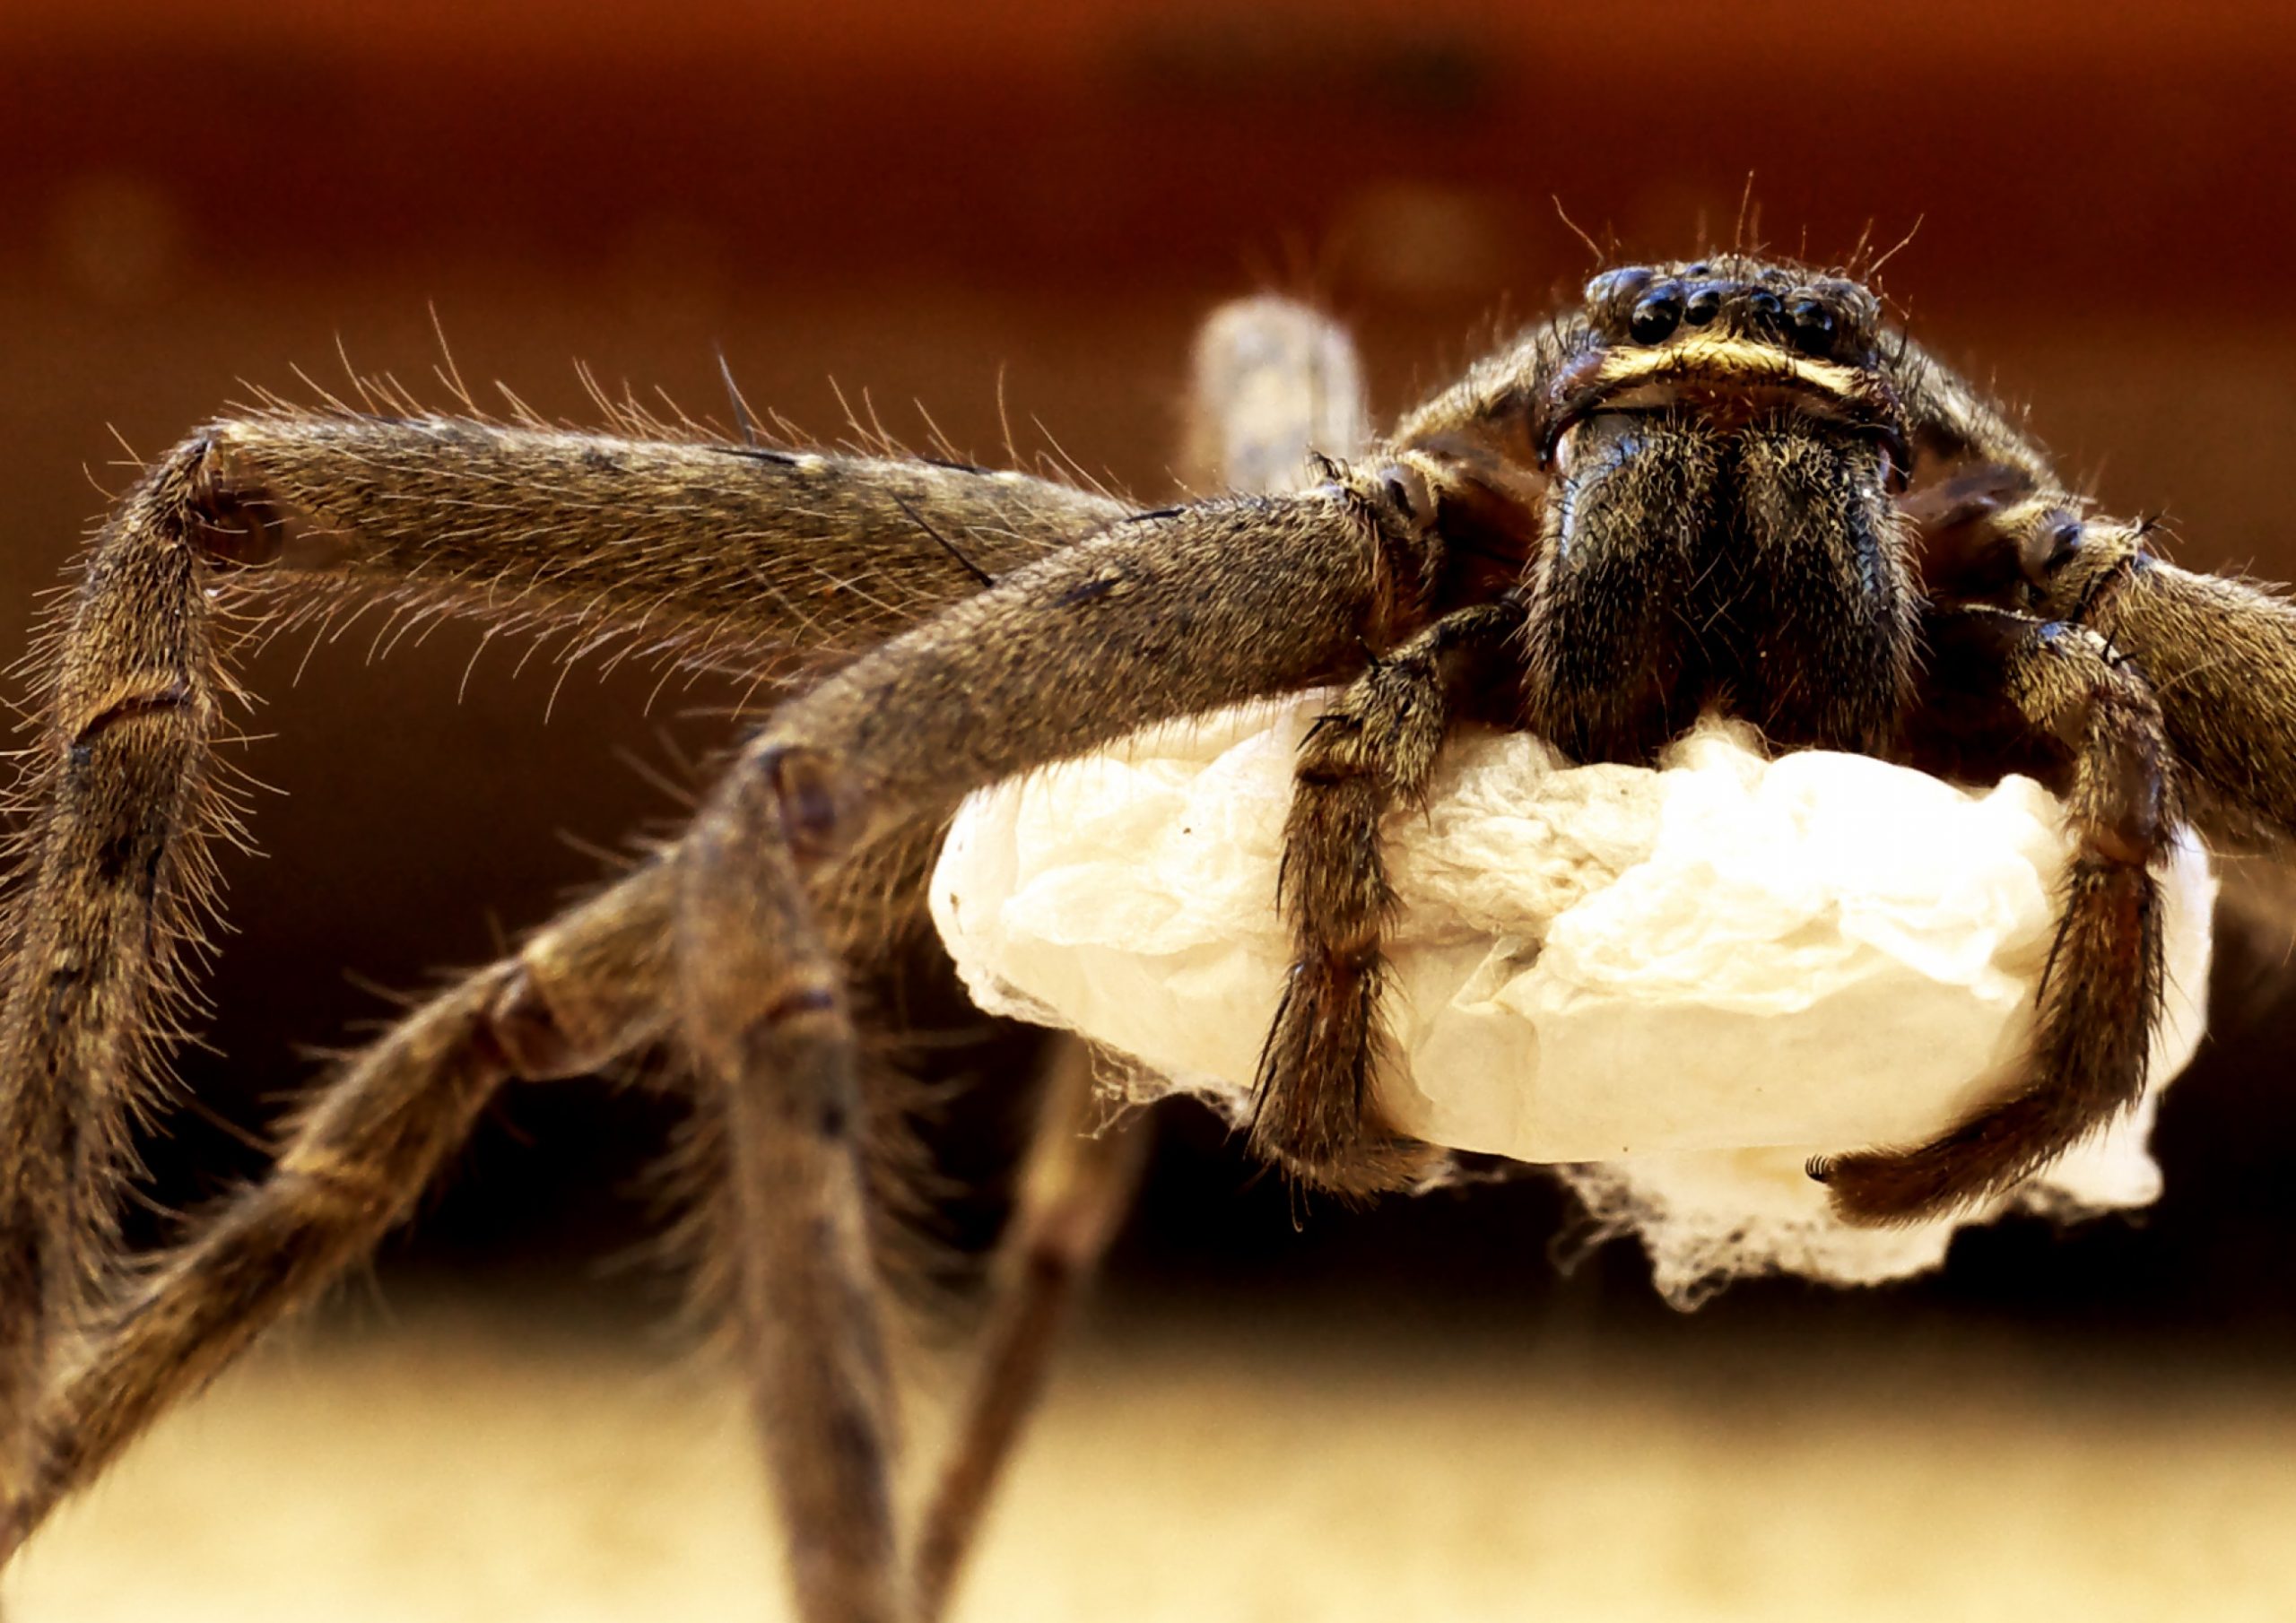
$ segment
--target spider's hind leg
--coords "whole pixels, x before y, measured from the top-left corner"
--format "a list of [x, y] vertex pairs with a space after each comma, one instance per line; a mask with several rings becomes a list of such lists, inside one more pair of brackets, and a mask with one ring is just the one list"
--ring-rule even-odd
[[1065, 1032], [1047, 1045], [1043, 1096], [1013, 1212], [996, 1259], [995, 1293], [980, 1333], [978, 1360], [952, 1441], [926, 1509], [914, 1561], [918, 1617], [929, 1622], [941, 1617], [983, 1520], [998, 1477], [1042, 1393], [1062, 1324], [1132, 1206], [1153, 1139], [1147, 1116], [1137, 1110], [1109, 1119], [1095, 1083], [1096, 1053], [1081, 1039]]
[[32, 747], [21, 801], [34, 815], [22, 840], [6, 944], [10, 981], [0, 1030], [0, 1504], [30, 1492], [37, 1394], [56, 1347], [89, 1309], [111, 1246], [113, 1195], [131, 1119], [149, 1085], [154, 1021], [164, 1024], [212, 879], [196, 838], [231, 820], [228, 801], [213, 781], [208, 746], [230, 690], [202, 595], [201, 542], [194, 528], [204, 465], [195, 456], [171, 464], [141, 488], [107, 525], [79, 595], [54, 633], [61, 655], [50, 677], [45, 725]]
[[2141, 1098], [2163, 992], [2161, 897], [2152, 868], [2175, 831], [2179, 812], [2160, 707], [2139, 672], [2091, 629], [1990, 610], [1968, 608], [1935, 616], [1923, 711], [1914, 720], [1915, 747], [1924, 764], [1951, 768], [1978, 759], [2040, 768], [2065, 780], [2067, 820], [2075, 842], [2020, 1089], [1926, 1144], [1905, 1150], [1869, 1150], [1813, 1161], [1811, 1174], [1828, 1185], [1837, 1212], [1856, 1222], [1915, 1221], [2005, 1193]]
[[268, 1173], [222, 1201], [186, 1240], [101, 1309], [38, 1412], [38, 1448], [0, 1512], [0, 1563], [64, 1496], [92, 1477], [170, 1403], [203, 1384], [258, 1335], [357, 1261], [415, 1203], [502, 1081], [583, 1074], [658, 1033], [665, 1013], [670, 867], [651, 862], [536, 934], [519, 953], [470, 975], [422, 1006], [347, 1063], [298, 1116]]

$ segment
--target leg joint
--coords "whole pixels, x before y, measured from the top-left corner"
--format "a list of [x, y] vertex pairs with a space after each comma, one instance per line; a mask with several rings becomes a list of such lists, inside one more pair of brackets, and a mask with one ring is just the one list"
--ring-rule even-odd
[[761, 1025], [777, 1028], [807, 1014], [834, 1014], [839, 1010], [839, 999], [834, 988], [820, 985], [806, 985], [786, 992], [769, 1006], [760, 1019]]
[[193, 695], [190, 682], [179, 676], [155, 688], [126, 694], [111, 700], [74, 732], [68, 747], [76, 753], [90, 749], [102, 735], [124, 722], [181, 708], [191, 701]]
[[801, 864], [815, 864], [835, 855], [840, 845], [844, 809], [839, 777], [830, 756], [818, 750], [797, 744], [773, 743], [765, 746], [754, 756], [754, 764], [774, 795], [780, 833]]
[[190, 443], [186, 492], [187, 534], [209, 563], [230, 568], [253, 568], [274, 563], [284, 554], [292, 529], [288, 514], [250, 469], [248, 460], [224, 443], [224, 430], [210, 430]]
[[491, 1046], [507, 1072], [524, 1081], [545, 1081], [586, 1074], [612, 1057], [611, 1054], [594, 1054], [570, 1031], [533, 968], [521, 961], [509, 967], [483, 1008], [475, 1040]]

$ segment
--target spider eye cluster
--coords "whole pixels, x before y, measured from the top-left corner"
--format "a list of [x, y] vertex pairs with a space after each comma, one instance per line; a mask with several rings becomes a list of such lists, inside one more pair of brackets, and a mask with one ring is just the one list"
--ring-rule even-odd
[[1683, 315], [1684, 306], [1678, 285], [1670, 282], [1638, 299], [1632, 307], [1629, 330], [1634, 342], [1644, 344], [1655, 344], [1663, 342], [1675, 331]]
[[1840, 278], [1806, 277], [1777, 266], [1698, 262], [1670, 267], [1628, 266], [1607, 272], [1587, 283], [1586, 310], [1596, 328], [1615, 342], [1622, 339], [1644, 347], [1665, 343], [1683, 330], [1722, 326], [1738, 336], [1785, 347], [1816, 359], [1843, 360], [1869, 348], [1880, 308], [1870, 291]]

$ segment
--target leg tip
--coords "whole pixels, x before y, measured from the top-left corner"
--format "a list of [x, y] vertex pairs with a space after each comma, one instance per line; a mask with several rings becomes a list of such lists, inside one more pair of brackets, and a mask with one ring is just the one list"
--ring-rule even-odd
[[1833, 1212], [1839, 1220], [1858, 1227], [1906, 1227], [1941, 1219], [1970, 1206], [1995, 1191], [1989, 1179], [1966, 1177], [1966, 1169], [1941, 1163], [1939, 1159], [1918, 1150], [1908, 1154], [1863, 1153], [1846, 1156], [1813, 1158], [1805, 1171], [1828, 1189]]

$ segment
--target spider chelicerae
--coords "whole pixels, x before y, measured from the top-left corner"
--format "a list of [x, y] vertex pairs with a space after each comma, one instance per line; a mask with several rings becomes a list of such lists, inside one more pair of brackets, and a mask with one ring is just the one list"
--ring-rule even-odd
[[[1852, 278], [1739, 255], [1616, 270], [1352, 456], [1320, 458], [1300, 484], [1144, 510], [1056, 481], [942, 460], [797, 449], [614, 408], [607, 433], [428, 413], [383, 390], [313, 411], [277, 403], [204, 427], [149, 468], [113, 512], [49, 626], [38, 730], [27, 756], [0, 1088], [0, 1558], [163, 1410], [352, 1263], [406, 1212], [502, 1083], [585, 1073], [666, 1038], [724, 1127], [717, 1193], [740, 1336], [803, 1616], [820, 1623], [933, 1617], [1035, 1391], [1061, 1301], [1094, 1263], [1137, 1170], [1137, 1134], [1083, 1135], [1091, 1094], [1081, 1046], [1062, 1042], [955, 1452], [913, 1531], [895, 1506], [891, 1393], [871, 1229], [885, 1198], [888, 1105], [861, 1043], [851, 975], [904, 935], [935, 835], [968, 791], [1100, 747], [1150, 723], [1325, 683], [1344, 693], [1301, 748], [1281, 890], [1297, 951], [1259, 1077], [1249, 1146], [1304, 1185], [1358, 1195], [1412, 1185], [1439, 1152], [1400, 1137], [1380, 1115], [1384, 810], [1422, 794], [1447, 733], [1467, 720], [1536, 731], [1579, 759], [1645, 762], [1709, 708], [1752, 720], [1776, 747], [1859, 750], [1965, 780], [2029, 771], [2061, 794], [2074, 848], [2022, 1086], [1929, 1144], [1848, 1148], [1810, 1167], [1846, 1219], [1883, 1223], [1927, 1216], [2006, 1191], [2138, 1098], [2162, 989], [2155, 862], [2182, 822], [2231, 838], [2287, 831], [2296, 813], [2296, 615], [2270, 591], [2161, 562], [2144, 525], [2096, 516], [2003, 413], [1886, 321], [1877, 298]], [[128, 1267], [111, 1221], [126, 1130], [178, 1022], [209, 881], [204, 840], [237, 824], [210, 753], [234, 696], [228, 648], [263, 620], [379, 599], [637, 645], [787, 688], [680, 838], [405, 1018], [317, 1089], [264, 1176], [204, 1214], [156, 1262]], [[1205, 404], [1223, 483], [1264, 486], [1353, 389], [1344, 343], [1299, 308], [1265, 300], [1233, 314]]]

